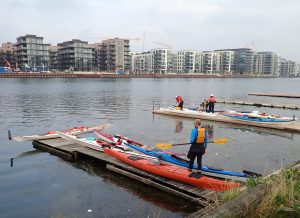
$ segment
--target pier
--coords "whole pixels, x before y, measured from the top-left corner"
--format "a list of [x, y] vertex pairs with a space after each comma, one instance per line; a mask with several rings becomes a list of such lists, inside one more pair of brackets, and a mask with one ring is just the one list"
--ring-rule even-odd
[[300, 110], [300, 105], [288, 104], [283, 104], [285, 105], [279, 104], [268, 103], [260, 102], [254, 102], [242, 100], [226, 99], [219, 99], [218, 98], [217, 103], [227, 104], [240, 105], [252, 106], [261, 107], [279, 108], [283, 109]]
[[300, 122], [295, 121], [278, 123], [271, 123], [253, 122], [245, 121], [232, 118], [224, 116], [220, 114], [216, 114], [216, 116], [207, 116], [203, 115], [200, 113], [185, 113], [179, 110], [165, 110], [155, 109], [154, 111], [153, 109], [153, 114], [158, 114], [174, 116], [181, 117], [197, 119], [212, 121], [226, 123], [236, 124], [248, 126], [253, 126], [265, 128], [273, 129], [290, 132], [300, 133]]
[[102, 152], [65, 140], [61, 138], [52, 139], [33, 141], [32, 143], [34, 148], [40, 150], [48, 152], [53, 155], [58, 156], [68, 161], [77, 161], [82, 158], [86, 158], [93, 159], [106, 166], [106, 169], [118, 174], [120, 174], [145, 184], [156, 188], [173, 195], [177, 196], [186, 200], [192, 203], [201, 207], [202, 209], [215, 207], [215, 204], [217, 199], [218, 193], [214, 191], [202, 189], [172, 180], [162, 177], [151, 174], [128, 165], [108, 156]]
[[260, 93], [248, 93], [248, 95], [256, 96], [260, 96], [273, 97], [289, 98], [300, 98], [300, 95], [288, 94], [279, 94], [273, 93], [275, 94]]

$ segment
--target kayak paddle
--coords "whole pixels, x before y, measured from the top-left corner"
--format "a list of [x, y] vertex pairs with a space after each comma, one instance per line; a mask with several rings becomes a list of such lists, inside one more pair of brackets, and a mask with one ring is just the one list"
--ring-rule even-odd
[[[187, 145], [192, 143], [183, 143], [179, 144], [163, 143], [158, 143], [157, 145], [156, 143], [156, 148], [162, 149], [166, 149], [170, 148], [174, 146], [183, 145]], [[224, 144], [228, 142], [228, 138], [218, 138], [220, 139], [211, 140], [213, 141], [208, 141], [208, 143], [220, 144]]]

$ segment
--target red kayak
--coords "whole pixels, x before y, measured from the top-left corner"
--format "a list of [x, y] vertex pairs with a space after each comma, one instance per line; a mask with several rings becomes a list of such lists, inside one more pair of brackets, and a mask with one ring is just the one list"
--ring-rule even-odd
[[191, 173], [185, 169], [169, 164], [157, 163], [153, 163], [153, 160], [146, 159], [142, 157], [138, 157], [128, 154], [124, 153], [108, 148], [104, 148], [104, 152], [108, 155], [128, 164], [139, 169], [146, 171], [150, 173], [164, 177], [201, 188], [208, 189], [216, 191], [224, 191], [239, 187], [240, 185], [239, 183], [229, 182], [227, 181], [214, 179], [206, 176], [201, 175], [201, 178], [189, 177]]

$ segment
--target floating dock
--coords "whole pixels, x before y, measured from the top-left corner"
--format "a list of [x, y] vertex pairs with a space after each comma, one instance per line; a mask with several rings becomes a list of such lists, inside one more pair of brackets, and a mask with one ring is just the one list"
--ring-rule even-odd
[[277, 94], [273, 93], [275, 94], [260, 93], [248, 93], [248, 95], [256, 96], [260, 96], [273, 97], [289, 98], [300, 98], [300, 95], [288, 94]]
[[253, 122], [240, 120], [221, 115], [221, 114], [217, 113], [213, 116], [204, 115], [199, 112], [199, 113], [196, 112], [190, 113], [179, 110], [169, 110], [161, 108], [162, 109], [153, 110], [154, 115], [155, 114], [159, 114], [175, 116], [180, 117], [191, 118], [205, 120], [213, 121], [217, 122], [228, 123], [243, 125], [249, 126], [253, 126], [265, 128], [274, 129], [285, 131], [292, 132], [300, 133], [300, 122], [294, 121], [290, 122], [272, 123]]
[[276, 108], [289, 109], [296, 110], [300, 110], [300, 105], [286, 104], [285, 105], [269, 103], [258, 102], [254, 102], [241, 100], [223, 99], [219, 99], [218, 101], [217, 99], [217, 103], [229, 104], [240, 105], [254, 106], [259, 107], [265, 107]]
[[213, 208], [217, 199], [218, 193], [214, 191], [202, 189], [172, 180], [152, 174], [146, 172], [135, 168], [108, 156], [102, 152], [93, 149], [59, 138], [56, 139], [51, 139], [35, 141], [32, 142], [34, 148], [40, 150], [45, 151], [69, 161], [76, 161], [80, 159], [86, 157], [97, 160], [105, 165], [107, 169], [116, 173], [123, 175], [140, 182], [159, 189], [170, 194], [180, 197], [204, 208]]

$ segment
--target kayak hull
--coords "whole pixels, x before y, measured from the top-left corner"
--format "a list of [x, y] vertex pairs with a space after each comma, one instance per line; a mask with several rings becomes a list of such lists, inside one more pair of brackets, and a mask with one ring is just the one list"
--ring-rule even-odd
[[[123, 144], [135, 150], [147, 155], [159, 158], [160, 160], [183, 167], [187, 168], [189, 164], [188, 165], [188, 160], [179, 157], [175, 155], [169, 154], [158, 149], [153, 148], [123, 137], [119, 137], [124, 139], [121, 140]], [[210, 173], [219, 174], [228, 176], [241, 177], [248, 177], [248, 175], [244, 173], [215, 168], [204, 165], [202, 165], [202, 171]], [[108, 134], [106, 134], [102, 132], [96, 131], [98, 138], [99, 136], [104, 140], [117, 141], [118, 139]], [[193, 169], [198, 169], [198, 168], [197, 164], [193, 164]]]
[[[37, 135], [21, 136], [12, 137], [13, 140], [21, 142], [22, 141], [30, 141], [37, 140], [52, 139], [61, 137], [57, 134], [57, 131], [55, 131], [48, 134], [41, 135]], [[106, 125], [97, 125], [99, 126], [83, 127], [74, 127], [74, 128], [63, 131], [64, 133], [68, 133], [73, 135], [77, 135], [94, 131], [95, 130], [102, 130], [108, 126]]]
[[266, 117], [260, 116], [262, 117], [256, 116], [248, 116], [247, 114], [239, 113], [220, 113], [224, 116], [239, 120], [248, 122], [265, 123], [275, 124], [278, 123], [283, 123], [295, 121], [295, 119], [291, 118], [276, 118]]
[[190, 172], [185, 169], [169, 164], [154, 164], [150, 161], [146, 159], [140, 158], [131, 158], [131, 155], [119, 152], [115, 150], [104, 148], [104, 152], [108, 155], [117, 159], [132, 166], [147, 172], [164, 177], [194, 186], [201, 188], [208, 189], [216, 191], [224, 191], [239, 187], [241, 185], [238, 183], [224, 181], [211, 178], [206, 176], [202, 176], [199, 178], [189, 177]]

